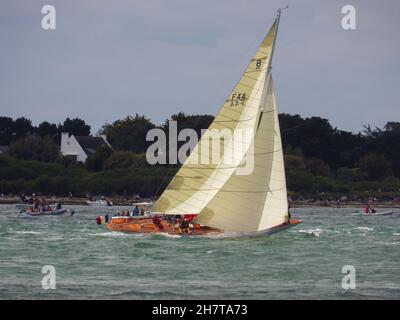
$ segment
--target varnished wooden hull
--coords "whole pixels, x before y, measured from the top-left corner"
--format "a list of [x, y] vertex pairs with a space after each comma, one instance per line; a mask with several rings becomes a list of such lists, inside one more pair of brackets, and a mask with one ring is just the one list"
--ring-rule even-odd
[[160, 226], [155, 225], [152, 218], [147, 217], [131, 218], [127, 217], [120, 219], [112, 219], [111, 222], [106, 225], [109, 230], [126, 232], [139, 233], [149, 234], [150, 233], [167, 233], [173, 235], [180, 235], [184, 234], [195, 235], [202, 235], [222, 233], [222, 231], [217, 229], [207, 227], [198, 225], [195, 224], [190, 233], [184, 231], [180, 231], [179, 229], [174, 227], [161, 218], [160, 221]]
[[247, 237], [268, 236], [275, 233], [289, 228], [301, 223], [301, 220], [292, 220], [288, 223], [283, 224], [263, 231], [247, 233], [243, 232], [226, 232], [222, 230], [195, 224], [190, 233], [185, 232], [175, 228], [164, 220], [160, 218], [160, 226], [155, 225], [152, 218], [146, 217], [137, 217], [135, 218], [128, 217], [124, 218], [112, 219], [106, 226], [109, 230], [116, 231], [135, 233], [151, 234], [158, 233], [166, 233], [172, 235], [201, 235], [205, 236], [220, 235], [224, 234], [229, 237], [243, 236]]

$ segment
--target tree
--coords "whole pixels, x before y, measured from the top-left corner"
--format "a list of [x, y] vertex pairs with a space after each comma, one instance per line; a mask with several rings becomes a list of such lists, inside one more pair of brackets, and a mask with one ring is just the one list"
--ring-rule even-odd
[[338, 179], [345, 182], [355, 182], [364, 180], [367, 178], [367, 174], [364, 172], [359, 168], [354, 168], [342, 167], [338, 169], [337, 174], [337, 179]]
[[78, 118], [74, 118], [74, 119], [67, 118], [59, 129], [63, 132], [67, 132], [76, 136], [89, 136], [90, 134], [91, 127], [90, 126], [86, 124], [84, 120]]
[[0, 145], [8, 145], [13, 141], [14, 137], [13, 133], [14, 131], [14, 122], [12, 118], [8, 117], [0, 117]]
[[38, 135], [42, 137], [49, 136], [53, 138], [54, 139], [59, 135], [59, 131], [55, 123], [51, 124], [49, 122], [45, 121], [41, 123], [38, 126], [35, 131]]
[[11, 144], [10, 147], [9, 154], [13, 156], [20, 159], [29, 160], [35, 160], [47, 162], [52, 162], [56, 160], [59, 154], [59, 147], [48, 137], [42, 138], [39, 136], [27, 136], [29, 137], [22, 138]]
[[112, 154], [106, 161], [105, 159], [104, 168], [104, 169], [109, 170], [134, 167], [142, 167], [147, 165], [146, 158], [145, 154], [137, 154], [127, 151], [116, 151], [112, 153]]
[[305, 163], [303, 157], [301, 156], [289, 154], [285, 154], [284, 157], [285, 167], [287, 170], [296, 171], [305, 171], [306, 169]]
[[102, 129], [102, 133], [106, 135], [108, 140], [114, 149], [125, 151], [131, 151], [137, 153], [141, 153], [146, 152], [147, 147], [151, 144], [151, 142], [147, 142], [146, 139], [147, 132], [156, 127], [150, 120], [143, 116], [136, 114], [134, 117], [129, 116], [121, 120], [117, 120], [112, 124], [106, 124]]
[[33, 127], [31, 122], [32, 121], [23, 117], [22, 117], [17, 119], [16, 119], [14, 123], [14, 134], [16, 139], [17, 139], [28, 136], [29, 135], [32, 133], [33, 133]]
[[392, 166], [391, 162], [387, 160], [383, 155], [378, 155], [374, 153], [370, 153], [362, 157], [357, 164], [357, 168], [358, 167], [368, 175], [368, 179], [373, 180], [383, 180], [388, 177], [392, 175]]
[[199, 138], [201, 137], [201, 133], [202, 129], [207, 129], [211, 123], [213, 121], [214, 117], [210, 115], [188, 115], [182, 112], [172, 115], [170, 119], [167, 119], [162, 127], [168, 133], [169, 123], [170, 120], [177, 122], [177, 126], [178, 132], [182, 130], [187, 128], [195, 130]]
[[112, 153], [112, 149], [109, 146], [105, 145], [101, 147], [95, 152], [95, 153], [89, 156], [86, 160], [86, 166], [88, 170], [93, 171], [99, 171], [103, 170], [104, 164], [106, 160], [110, 157]]
[[386, 131], [396, 131], [400, 132], [400, 122], [387, 122], [385, 126], [384, 127]]
[[330, 124], [328, 120], [318, 117], [302, 118], [298, 115], [280, 114], [279, 117], [281, 127], [283, 146], [285, 150], [289, 148], [294, 149], [299, 148], [305, 157], [313, 157], [322, 159], [330, 165], [333, 159], [335, 153], [330, 146], [331, 141], [336, 131]]
[[369, 126], [365, 127], [366, 129], [364, 132], [365, 138], [365, 142], [362, 146], [363, 154], [372, 153], [384, 155], [385, 158], [392, 163], [392, 167], [393, 173], [396, 177], [400, 177], [400, 161], [398, 160], [400, 157], [400, 148], [395, 146], [400, 146], [400, 122], [388, 122], [385, 126], [385, 130], [382, 130], [376, 127], [373, 131]]
[[305, 163], [307, 171], [314, 175], [325, 176], [330, 176], [331, 174], [331, 170], [329, 166], [322, 160], [317, 158], [307, 158], [306, 160], [305, 158]]
[[[167, 137], [169, 133], [170, 127], [170, 121], [176, 122], [177, 132], [178, 136], [182, 130], [187, 129], [193, 129], [196, 133], [198, 141], [201, 138], [203, 131], [209, 127], [214, 118], [213, 116], [209, 115], [188, 115], [182, 112], [172, 115], [170, 119], [166, 119], [164, 124], [161, 127], [164, 131]], [[176, 147], [178, 150], [188, 141], [188, 137], [186, 141], [176, 141]], [[169, 151], [175, 149], [175, 146], [170, 150], [170, 143], [174, 141], [167, 140], [167, 158], [170, 158]], [[170, 159], [171, 162], [176, 160]]]

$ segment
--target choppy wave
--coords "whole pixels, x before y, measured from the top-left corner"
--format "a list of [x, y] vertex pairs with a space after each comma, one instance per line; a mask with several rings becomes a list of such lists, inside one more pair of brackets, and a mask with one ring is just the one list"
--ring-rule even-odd
[[303, 233], [309, 235], [317, 237], [320, 237], [321, 233], [323, 232], [322, 229], [316, 228], [318, 229], [304, 229], [298, 230], [299, 233]]
[[86, 235], [93, 236], [106, 237], [115, 238], [119, 238], [130, 237], [131, 235], [127, 233], [117, 232], [101, 232], [99, 233], [89, 233]]
[[400, 242], [385, 242], [384, 245], [390, 246], [395, 245], [399, 245], [400, 243]]
[[368, 227], [358, 227], [354, 228], [354, 229], [362, 231], [374, 231], [374, 228]]
[[182, 236], [180, 235], [170, 234], [163, 232], [159, 233], [156, 234], [159, 235], [163, 236], [167, 238], [182, 238]]
[[33, 231], [9, 231], [9, 233], [20, 234], [33, 234], [37, 235], [42, 234], [41, 232]]
[[[297, 213], [304, 223], [269, 238], [256, 239], [230, 234], [217, 234], [206, 236], [196, 236], [156, 234], [136, 234], [111, 231], [95, 224], [94, 218], [99, 214], [94, 208], [75, 208], [79, 213], [72, 218], [44, 217], [40, 219], [26, 219], [14, 217], [15, 207], [0, 206], [0, 239], [4, 245], [0, 249], [0, 299], [175, 299], [185, 298], [194, 299], [216, 299], [227, 297], [234, 299], [357, 299], [373, 298], [384, 299], [400, 298], [399, 275], [397, 271], [400, 267], [400, 222], [399, 218], [361, 220], [350, 218], [353, 209], [327, 210], [323, 208], [298, 209]], [[340, 286], [340, 266], [349, 263], [363, 271], [363, 277], [357, 280], [357, 290], [342, 290]], [[44, 292], [40, 286], [41, 268], [45, 264], [55, 265], [57, 273], [57, 290]]]

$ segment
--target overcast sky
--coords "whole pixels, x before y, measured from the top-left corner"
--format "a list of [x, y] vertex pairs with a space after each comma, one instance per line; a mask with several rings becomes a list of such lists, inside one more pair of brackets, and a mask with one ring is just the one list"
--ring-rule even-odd
[[[400, 0], [371, 1], [271, 0], [89, 0], [47, 1], [0, 0], [0, 115], [15, 117], [25, 116], [37, 124], [43, 121], [60, 123], [67, 117], [81, 117], [91, 125], [93, 134], [105, 123], [136, 113], [144, 114], [159, 124], [172, 114], [181, 111], [190, 114], [215, 114], [233, 87], [273, 21], [276, 9], [289, 4], [289, 8], [282, 15], [273, 62], [273, 70], [279, 111], [304, 116], [316, 115], [328, 118], [332, 124], [342, 130], [361, 131], [365, 123], [381, 127], [388, 121], [400, 121], [399, 103], [400, 43]], [[356, 7], [357, 30], [344, 30], [341, 26], [341, 7], [347, 3]], [[56, 30], [44, 31], [41, 27], [41, 7], [47, 3], [56, 7]]]

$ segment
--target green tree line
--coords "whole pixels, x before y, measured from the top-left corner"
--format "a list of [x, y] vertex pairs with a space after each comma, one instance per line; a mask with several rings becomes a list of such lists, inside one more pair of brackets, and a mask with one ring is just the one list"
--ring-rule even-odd
[[[172, 116], [159, 126], [144, 116], [136, 114], [103, 126], [101, 132], [107, 136], [112, 148], [102, 147], [89, 157], [84, 165], [71, 158], [59, 155], [59, 140], [61, 132], [69, 132], [78, 135], [90, 135], [90, 126], [81, 119], [67, 119], [58, 125], [44, 122], [36, 127], [26, 118], [13, 119], [0, 116], [0, 145], [9, 145], [9, 154], [0, 156], [0, 193], [34, 192], [83, 195], [87, 193], [108, 195], [137, 194], [144, 196], [158, 195], [178, 169], [180, 165], [161, 165], [151, 166], [146, 162], [145, 153], [151, 142], [145, 141], [148, 130], [157, 127], [167, 132], [169, 127], [169, 120], [178, 121], [178, 130], [194, 128], [200, 137], [202, 129], [206, 129], [214, 118], [209, 115], [188, 115], [180, 113]], [[390, 195], [400, 194], [400, 122], [388, 122], [382, 129], [365, 126], [363, 131], [356, 133], [340, 130], [332, 126], [327, 119], [316, 117], [304, 118], [299, 115], [283, 114], [279, 115], [283, 144], [288, 188], [292, 194], [306, 195], [329, 194], [352, 194], [365, 195], [369, 194]]]

